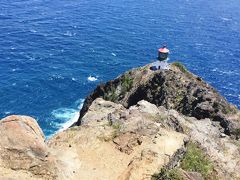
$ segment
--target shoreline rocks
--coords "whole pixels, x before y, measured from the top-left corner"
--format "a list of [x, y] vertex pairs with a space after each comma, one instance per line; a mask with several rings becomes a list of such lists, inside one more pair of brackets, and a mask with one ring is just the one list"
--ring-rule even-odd
[[[240, 179], [240, 145], [239, 141], [240, 133], [240, 112], [215, 90], [200, 78], [192, 74], [178, 64], [172, 64], [169, 70], [151, 71], [149, 65], [128, 71], [114, 80], [98, 86], [86, 99], [80, 114], [79, 120], [71, 127], [55, 135], [46, 142], [41, 129], [33, 118], [25, 116], [8, 116], [0, 121], [0, 179], [95, 179], [103, 180], [107, 179], [128, 180], [151, 179], [153, 175], [160, 172], [162, 168], [172, 169], [178, 167], [186, 151], [186, 145], [188, 141], [196, 143], [201, 150], [212, 162], [214, 166], [214, 172], [219, 179]], [[203, 179], [201, 172], [189, 172], [185, 169], [178, 168], [183, 179]]]

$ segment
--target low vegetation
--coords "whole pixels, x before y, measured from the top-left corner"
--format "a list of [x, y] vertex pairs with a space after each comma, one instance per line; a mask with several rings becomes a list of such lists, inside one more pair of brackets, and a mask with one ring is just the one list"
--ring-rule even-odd
[[109, 101], [116, 102], [118, 98], [118, 96], [116, 92], [116, 90], [113, 86], [110, 91], [104, 98], [105, 100]]
[[184, 73], [188, 73], [188, 71], [184, 65], [180, 62], [176, 61], [178, 62], [174, 62], [171, 64], [179, 68], [180, 71]]
[[225, 107], [224, 107], [222, 112], [225, 114], [236, 114], [237, 112], [237, 108], [236, 108], [232, 106], [227, 106]]
[[233, 133], [236, 137], [236, 139], [240, 139], [240, 128], [236, 128], [238, 129], [235, 129]]
[[209, 175], [213, 172], [213, 165], [209, 159], [195, 143], [189, 142], [187, 146], [187, 151], [181, 163], [181, 168], [187, 171], [194, 172], [198, 172], [202, 174], [205, 179], [208, 179]]
[[[130, 76], [129, 74], [125, 74], [122, 79], [121, 82], [121, 94], [124, 95], [132, 88], [133, 84], [133, 80]], [[115, 87], [111, 87], [111, 88], [108, 92], [108, 93], [104, 95], [104, 99], [108, 101], [116, 102], [118, 100], [119, 96]]]
[[121, 132], [123, 127], [122, 125], [123, 124], [118, 121], [108, 124], [113, 128], [113, 131], [111, 137], [112, 140], [117, 137], [118, 137]]
[[168, 115], [166, 114], [160, 114], [150, 117], [154, 122], [161, 123], [167, 120], [168, 119]]
[[121, 86], [122, 84], [122, 93], [124, 94], [130, 90], [132, 88], [133, 84], [133, 80], [130, 76], [129, 74], [125, 74], [123, 77], [122, 82]]
[[160, 173], [156, 175], [156, 174], [152, 176], [152, 180], [182, 180], [183, 176], [180, 170], [181, 169], [182, 169], [188, 172], [197, 172], [201, 174], [204, 178], [205, 179], [218, 179], [212, 175], [213, 173], [213, 165], [209, 159], [203, 152], [195, 143], [191, 142], [189, 142], [187, 146], [187, 151], [182, 160], [179, 167], [169, 170], [162, 168]]
[[115, 122], [109, 121], [107, 125], [107, 126], [111, 126], [112, 128], [112, 132], [110, 133], [104, 133], [99, 136], [98, 137], [99, 140], [107, 142], [111, 141], [120, 135], [121, 132], [123, 128], [122, 124], [119, 122]]

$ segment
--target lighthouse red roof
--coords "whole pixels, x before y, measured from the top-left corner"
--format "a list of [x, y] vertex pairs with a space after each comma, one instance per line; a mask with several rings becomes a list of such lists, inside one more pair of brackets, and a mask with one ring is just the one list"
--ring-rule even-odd
[[158, 49], [159, 52], [162, 53], [169, 53], [169, 49], [168, 49], [165, 47], [163, 48]]

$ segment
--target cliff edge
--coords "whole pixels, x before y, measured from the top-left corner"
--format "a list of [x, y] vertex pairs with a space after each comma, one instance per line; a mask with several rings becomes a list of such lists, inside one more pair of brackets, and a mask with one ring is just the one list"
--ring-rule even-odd
[[130, 70], [117, 78], [104, 84], [100, 84], [85, 100], [83, 107], [80, 112], [80, 116], [75, 125], [80, 125], [82, 117], [84, 116], [92, 102], [97, 98], [101, 97], [103, 99], [122, 104], [126, 108], [136, 104], [141, 100], [145, 100], [157, 106], [163, 106], [167, 109], [174, 109], [183, 114], [184, 115], [194, 117], [198, 119], [210, 118], [211, 120], [220, 122], [223, 129], [226, 134], [236, 134], [236, 131], [239, 127], [237, 112], [238, 114], [238, 109], [234, 106], [227, 102], [225, 98], [219, 94], [216, 90], [200, 78], [187, 70], [183, 65], [178, 62], [171, 65], [169, 70], [162, 70], [154, 71], [150, 70], [150, 65]]
[[113, 80], [99, 86], [86, 98], [78, 121], [71, 127], [66, 130], [55, 135], [47, 141], [37, 123], [33, 118], [25, 116], [10, 116], [0, 120], [0, 179], [74, 179], [104, 180], [109, 179], [113, 180], [168, 179], [177, 180], [181, 179], [188, 180], [219, 179], [240, 179], [240, 111], [230, 103], [208, 84], [198, 77], [188, 71], [179, 63], [173, 63], [169, 70], [163, 70], [151, 71], [149, 65], [131, 70]]

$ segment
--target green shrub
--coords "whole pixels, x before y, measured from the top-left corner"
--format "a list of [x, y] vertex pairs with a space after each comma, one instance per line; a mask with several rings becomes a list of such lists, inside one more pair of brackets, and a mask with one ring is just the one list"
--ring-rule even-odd
[[189, 73], [185, 66], [180, 62], [178, 62], [178, 61], [171, 64], [179, 68], [181, 72], [185, 73]]
[[132, 88], [133, 84], [133, 79], [127, 74], [126, 73], [123, 77], [122, 82], [122, 93], [124, 94], [130, 90]]
[[112, 126], [115, 130], [120, 131], [122, 124], [120, 122], [116, 122], [112, 124]]
[[222, 112], [225, 114], [233, 114], [237, 113], [237, 108], [236, 108], [229, 106], [225, 106], [227, 107], [223, 108]]
[[116, 102], [117, 98], [118, 100], [118, 94], [117, 96], [116, 90], [113, 86], [110, 91], [104, 98], [105, 100], [109, 101]]
[[116, 122], [112, 124], [112, 126], [114, 130], [112, 134], [112, 140], [117, 137], [118, 137], [121, 132], [122, 128], [122, 124], [120, 122]]
[[110, 101], [115, 102], [116, 101], [118, 97], [115, 91], [114, 91], [110, 94], [109, 99]]
[[179, 168], [174, 168], [169, 170], [165, 168], [162, 168], [160, 173], [159, 173], [152, 175], [152, 180], [182, 180], [184, 179], [182, 174], [180, 170], [178, 169], [180, 168], [184, 170], [188, 172], [197, 172], [201, 174], [204, 178], [205, 179], [218, 179], [216, 175], [213, 174], [213, 166], [210, 160], [205, 156], [203, 152], [197, 145], [192, 142], [189, 142], [187, 146], [187, 150], [180, 164]]
[[240, 128], [236, 128], [238, 129], [235, 129], [233, 133], [236, 137], [238, 140], [240, 137]]
[[208, 157], [206, 157], [200, 148], [195, 144], [191, 142], [189, 142], [187, 146], [187, 151], [183, 158], [183, 159], [180, 166], [183, 169], [187, 171], [198, 172], [202, 174], [205, 179], [207, 179], [209, 175], [213, 172], [213, 166], [211, 162]]

